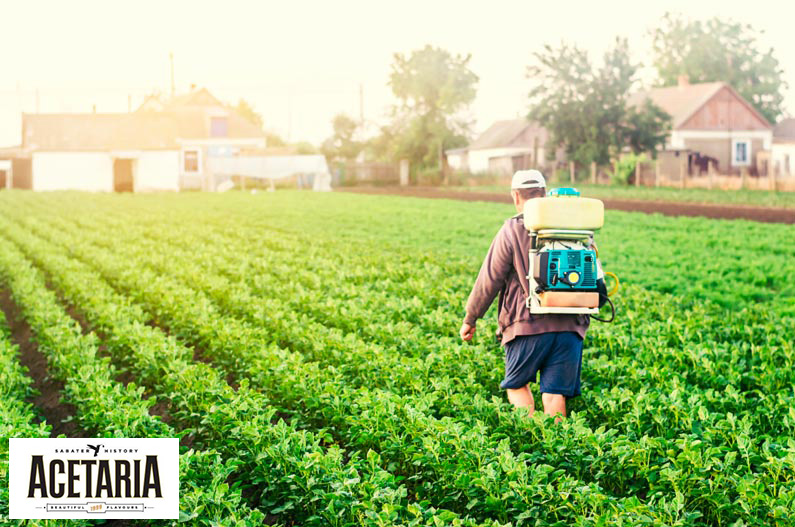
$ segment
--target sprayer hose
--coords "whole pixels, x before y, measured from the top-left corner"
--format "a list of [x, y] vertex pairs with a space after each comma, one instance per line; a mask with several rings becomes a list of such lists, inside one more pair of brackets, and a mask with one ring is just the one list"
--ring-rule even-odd
[[613, 286], [607, 293], [608, 297], [613, 295], [618, 291], [620, 284], [620, 282], [616, 274], [611, 272], [604, 272], [605, 276], [611, 276], [615, 282]]

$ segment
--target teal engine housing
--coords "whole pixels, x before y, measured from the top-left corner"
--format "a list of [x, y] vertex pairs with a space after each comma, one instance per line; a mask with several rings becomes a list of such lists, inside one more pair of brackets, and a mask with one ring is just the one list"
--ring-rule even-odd
[[536, 259], [533, 272], [535, 280], [541, 290], [558, 291], [574, 291], [597, 292], [597, 257], [594, 250], [566, 250], [558, 250], [542, 251], [534, 255]]

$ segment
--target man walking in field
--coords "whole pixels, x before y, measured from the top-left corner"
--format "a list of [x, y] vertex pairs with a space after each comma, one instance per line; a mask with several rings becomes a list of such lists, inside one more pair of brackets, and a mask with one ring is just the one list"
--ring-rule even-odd
[[527, 407], [531, 415], [536, 407], [528, 384], [535, 381], [540, 371], [540, 387], [544, 412], [552, 417], [558, 414], [566, 417], [566, 399], [580, 395], [580, 380], [583, 340], [590, 323], [589, 315], [557, 314], [531, 315], [525, 303], [529, 293], [528, 270], [530, 238], [524, 224], [522, 213], [526, 200], [546, 196], [546, 181], [538, 170], [517, 171], [512, 178], [511, 195], [518, 214], [506, 220], [492, 242], [466, 304], [466, 315], [459, 333], [464, 342], [472, 339], [476, 329], [476, 321], [483, 316], [499, 292], [498, 313], [498, 338], [505, 349], [505, 377], [499, 386], [506, 390], [509, 401], [516, 407]]

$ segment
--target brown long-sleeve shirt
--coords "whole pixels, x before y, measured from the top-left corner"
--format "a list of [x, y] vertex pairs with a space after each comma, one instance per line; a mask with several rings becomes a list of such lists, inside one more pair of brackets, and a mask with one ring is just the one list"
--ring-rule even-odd
[[492, 242], [467, 301], [465, 323], [474, 326], [477, 319], [483, 316], [499, 292], [498, 315], [498, 331], [503, 346], [519, 335], [531, 335], [550, 332], [573, 331], [583, 339], [590, 323], [589, 315], [547, 314], [532, 315], [526, 305], [526, 301], [529, 291], [529, 283], [527, 278], [530, 243], [530, 237], [524, 226], [522, 214], [520, 214], [506, 220]]

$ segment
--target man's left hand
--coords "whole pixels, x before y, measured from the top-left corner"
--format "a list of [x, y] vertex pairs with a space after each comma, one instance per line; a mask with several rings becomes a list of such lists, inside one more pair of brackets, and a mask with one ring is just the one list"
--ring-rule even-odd
[[465, 341], [469, 341], [473, 338], [476, 328], [474, 325], [471, 326], [464, 321], [460, 330], [460, 337]]

